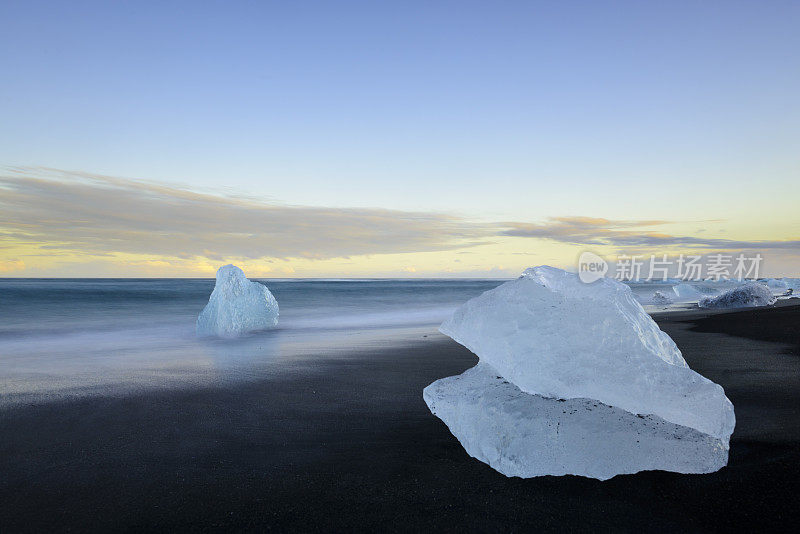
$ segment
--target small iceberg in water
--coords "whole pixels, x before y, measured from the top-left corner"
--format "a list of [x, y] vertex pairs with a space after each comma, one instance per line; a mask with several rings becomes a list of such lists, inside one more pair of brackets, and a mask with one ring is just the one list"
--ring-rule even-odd
[[277, 301], [265, 285], [248, 280], [241, 269], [233, 265], [226, 265], [217, 270], [215, 286], [208, 303], [198, 317], [196, 325], [197, 336], [232, 338], [251, 332], [272, 328], [278, 324], [279, 310]]

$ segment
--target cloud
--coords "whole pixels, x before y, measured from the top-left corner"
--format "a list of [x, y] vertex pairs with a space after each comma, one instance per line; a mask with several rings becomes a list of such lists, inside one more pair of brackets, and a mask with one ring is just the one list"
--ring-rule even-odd
[[497, 233], [495, 229], [446, 214], [379, 209], [355, 209], [295, 206], [264, 202], [251, 198], [200, 193], [160, 184], [82, 173], [71, 173], [50, 169], [19, 169], [0, 176], [0, 236], [54, 251], [76, 251], [84, 254], [135, 253], [180, 258], [202, 257], [219, 261], [223, 258], [296, 258], [323, 259], [356, 255], [447, 250], [478, 245]]
[[668, 224], [671, 221], [655, 220], [625, 221], [583, 217], [553, 217], [543, 224], [511, 222], [504, 223], [506, 229], [502, 231], [502, 235], [517, 237], [545, 238], [571, 244], [582, 245], [629, 247], [643, 248], [650, 247], [670, 247], [674, 246], [697, 249], [728, 250], [737, 250], [754, 249], [758, 250], [773, 249], [800, 251], [800, 240], [750, 241], [670, 235], [654, 231], [646, 228]]
[[[156, 261], [173, 261], [182, 270], [188, 261], [200, 260], [211, 265], [226, 261], [311, 259], [320, 260], [378, 254], [415, 253], [461, 249], [456, 254], [480, 253], [463, 249], [494, 243], [503, 237], [546, 239], [583, 246], [615, 246], [622, 250], [680, 247], [696, 250], [756, 250], [779, 249], [794, 253], [800, 251], [800, 241], [746, 241], [671, 235], [656, 230], [672, 221], [656, 220], [619, 220], [584, 217], [552, 217], [541, 223], [515, 222], [478, 222], [443, 213], [361, 208], [335, 208], [285, 205], [249, 197], [207, 193], [157, 183], [51, 169], [11, 169], [0, 176], [0, 240], [28, 250], [8, 252], [18, 258], [40, 255], [114, 259], [117, 254], [144, 255]], [[6, 272], [32, 267], [7, 258], [1, 269]], [[157, 270], [160, 263], [139, 267]]]

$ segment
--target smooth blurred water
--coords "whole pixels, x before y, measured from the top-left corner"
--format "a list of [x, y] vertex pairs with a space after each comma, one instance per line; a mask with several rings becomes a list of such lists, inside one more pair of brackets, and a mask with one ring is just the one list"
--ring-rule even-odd
[[29, 398], [62, 394], [88, 394], [98, 391], [125, 390], [186, 382], [193, 383], [246, 378], [289, 367], [303, 358], [321, 358], [367, 347], [374, 347], [431, 333], [459, 304], [503, 282], [499, 280], [263, 280], [280, 304], [279, 328], [232, 340], [199, 340], [194, 333], [196, 317], [207, 303], [215, 281], [210, 279], [0, 279], [0, 404], [16, 403]]
[[[0, 279], [0, 406], [55, 396], [96, 394], [182, 384], [204, 384], [261, 377], [268, 373], [291, 370], [294, 365], [346, 356], [361, 348], [373, 349], [430, 335], [461, 303], [504, 282], [494, 280], [263, 280], [280, 303], [279, 327], [235, 340], [197, 339], [194, 325], [214, 286], [214, 279]], [[714, 294], [736, 284], [732, 282], [692, 282], [697, 291], [688, 301], [679, 297], [671, 290], [676, 281], [630, 283], [633, 293], [648, 311], [696, 307], [696, 295]], [[656, 290], [672, 298], [670, 303], [653, 302]]]

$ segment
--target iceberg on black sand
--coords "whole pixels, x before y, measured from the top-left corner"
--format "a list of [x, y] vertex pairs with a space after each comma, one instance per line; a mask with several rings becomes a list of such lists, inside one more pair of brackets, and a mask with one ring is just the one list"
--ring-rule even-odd
[[713, 296], [702, 298], [697, 305], [702, 308], [737, 308], [766, 306], [774, 304], [777, 300], [770, 288], [765, 285], [758, 282], [749, 282], [745, 284], [729, 290], [717, 296]]
[[463, 304], [439, 329], [477, 355], [481, 363], [461, 375], [438, 380], [424, 390], [423, 396], [432, 412], [443, 420], [469, 453], [507, 476], [525, 477], [570, 474], [606, 479], [618, 474], [657, 469], [689, 473], [715, 472], [727, 463], [729, 438], [735, 426], [734, 409], [721, 387], [690, 369], [672, 339], [662, 331], [636, 300], [628, 286], [608, 277], [586, 285], [575, 274], [545, 266], [526, 270], [523, 275]]

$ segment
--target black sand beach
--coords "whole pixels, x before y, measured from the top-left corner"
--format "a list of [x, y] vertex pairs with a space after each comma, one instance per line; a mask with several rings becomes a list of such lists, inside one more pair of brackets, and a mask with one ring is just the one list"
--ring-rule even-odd
[[718, 314], [695, 311], [656, 317], [661, 327], [673, 337], [693, 369], [722, 385], [735, 406], [737, 419], [728, 467], [709, 475], [682, 475], [657, 471], [621, 476], [605, 482], [578, 477], [506, 478], [469, 456], [422, 401], [422, 389], [436, 379], [461, 372], [476, 363], [476, 357], [452, 341], [434, 332], [401, 348], [384, 348], [319, 358], [260, 381], [198, 389], [150, 392], [132, 396], [94, 398], [11, 408], [0, 411], [0, 531], [283, 530], [318, 531], [367, 530], [410, 531], [638, 530], [655, 531], [721, 531], [737, 529], [786, 530], [800, 517], [800, 307], [793, 300], [775, 308]]

